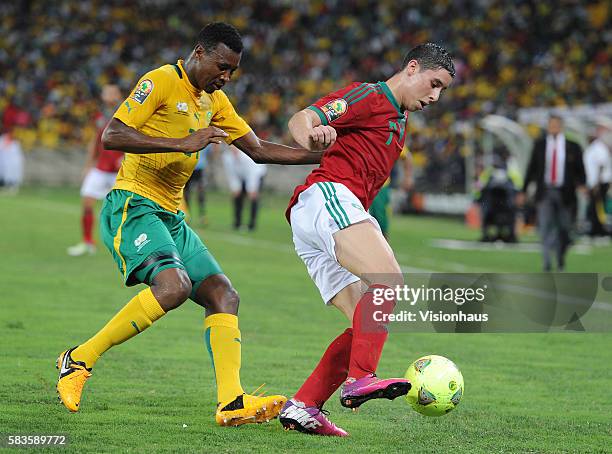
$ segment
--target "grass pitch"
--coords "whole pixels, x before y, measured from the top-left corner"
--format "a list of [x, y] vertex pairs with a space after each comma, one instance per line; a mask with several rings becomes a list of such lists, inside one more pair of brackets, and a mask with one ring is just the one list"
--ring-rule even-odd
[[[609, 452], [612, 445], [611, 334], [423, 334], [393, 333], [385, 348], [379, 370], [381, 376], [401, 376], [409, 364], [422, 354], [437, 353], [453, 359], [462, 370], [467, 388], [459, 409], [441, 418], [425, 418], [413, 412], [403, 400], [368, 402], [355, 414], [341, 407], [336, 394], [327, 405], [333, 421], [351, 433], [348, 439], [332, 439], [285, 432], [277, 421], [262, 425], [220, 429], [214, 423], [214, 378], [203, 340], [203, 311], [190, 301], [135, 338], [109, 351], [97, 364], [92, 378], [87, 383], [80, 413], [71, 414], [56, 401], [54, 361], [60, 351], [84, 341], [96, 331], [139, 290], [124, 288], [110, 254], [102, 248], [96, 256], [69, 258], [64, 249], [79, 239], [79, 202], [77, 191], [30, 189], [15, 197], [1, 196], [0, 249], [0, 342], [3, 351], [0, 366], [0, 432], [4, 440], [8, 434], [68, 434], [70, 450], [85, 452], [386, 452]], [[208, 228], [197, 229], [241, 295], [240, 322], [243, 339], [242, 383], [248, 391], [265, 382], [270, 392], [292, 395], [315, 365], [327, 343], [347, 325], [338, 312], [323, 306], [316, 290], [292, 247], [289, 228], [282, 215], [287, 198], [267, 197], [263, 204], [259, 229], [255, 234], [230, 232], [230, 202], [225, 195], [210, 196]], [[463, 251], [432, 248], [429, 238], [475, 239], [479, 235], [455, 221], [413, 217], [393, 218], [391, 243], [402, 266], [429, 270], [472, 272], [539, 272], [539, 254], [508, 251]], [[567, 271], [612, 272], [612, 246], [594, 248], [588, 255], [570, 253]], [[611, 312], [600, 311], [602, 318]]]

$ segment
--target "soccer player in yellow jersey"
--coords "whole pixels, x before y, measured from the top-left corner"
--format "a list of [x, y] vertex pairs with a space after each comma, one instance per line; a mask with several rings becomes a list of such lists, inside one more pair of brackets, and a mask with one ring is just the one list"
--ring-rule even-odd
[[57, 388], [61, 402], [73, 412], [78, 410], [83, 386], [96, 362], [104, 352], [140, 333], [169, 311], [178, 307], [189, 298], [205, 308], [205, 342], [213, 364], [218, 392], [217, 423], [221, 425], [239, 425], [245, 423], [266, 421], [277, 416], [286, 400], [284, 396], [256, 396], [245, 393], [240, 383], [241, 339], [237, 316], [239, 297], [213, 256], [194, 232], [184, 221], [184, 213], [178, 209], [185, 184], [197, 163], [199, 151], [211, 143], [230, 142], [258, 162], [286, 164], [311, 164], [320, 162], [321, 153], [260, 140], [235, 110], [221, 89], [238, 67], [243, 47], [241, 37], [233, 26], [222, 23], [212, 23], [202, 29], [193, 50], [187, 60], [163, 66], [144, 75], [116, 113], [103, 134], [104, 148], [125, 151], [126, 155], [113, 189], [106, 198], [100, 218], [102, 236], [128, 286], [143, 283], [147, 285], [96, 334], [83, 343], [60, 354], [57, 363], [60, 372]]

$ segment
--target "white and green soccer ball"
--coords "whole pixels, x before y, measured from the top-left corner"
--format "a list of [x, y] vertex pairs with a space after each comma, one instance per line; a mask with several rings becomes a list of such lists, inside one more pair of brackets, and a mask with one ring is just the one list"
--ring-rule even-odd
[[452, 361], [442, 356], [434, 355], [428, 355], [420, 358], [410, 365], [405, 376], [413, 385], [405, 398], [415, 411], [427, 416], [441, 416], [451, 411], [459, 404], [464, 392], [464, 382], [462, 374]]

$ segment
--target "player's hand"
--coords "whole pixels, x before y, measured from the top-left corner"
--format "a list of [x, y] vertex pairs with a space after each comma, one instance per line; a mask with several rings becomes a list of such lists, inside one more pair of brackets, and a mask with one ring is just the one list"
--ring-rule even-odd
[[229, 135], [226, 132], [214, 126], [210, 126], [196, 131], [188, 136], [182, 139], [181, 146], [182, 151], [189, 153], [194, 153], [201, 150], [211, 143], [219, 143]]
[[322, 151], [328, 148], [335, 143], [337, 136], [336, 130], [330, 126], [318, 125], [320, 126], [313, 127], [308, 136], [309, 140], [309, 150], [314, 151]]

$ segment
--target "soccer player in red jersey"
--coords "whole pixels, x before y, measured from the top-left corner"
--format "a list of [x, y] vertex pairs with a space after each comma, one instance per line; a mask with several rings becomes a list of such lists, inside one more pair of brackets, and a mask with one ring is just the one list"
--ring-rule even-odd
[[81, 188], [81, 194], [83, 207], [81, 223], [82, 227], [82, 242], [68, 248], [67, 253], [72, 256], [77, 256], [95, 253], [96, 249], [92, 233], [94, 222], [94, 209], [96, 201], [104, 199], [115, 183], [116, 177], [123, 158], [123, 152], [105, 149], [101, 141], [102, 133], [117, 106], [122, 100], [122, 94], [118, 86], [113, 84], [107, 84], [102, 88], [101, 97], [103, 104], [103, 110], [97, 114], [94, 120], [97, 130], [96, 135], [89, 144], [87, 159], [84, 170], [84, 178]]
[[[404, 145], [407, 115], [437, 101], [442, 91], [449, 86], [455, 74], [454, 65], [446, 50], [436, 44], [428, 43], [417, 46], [406, 55], [401, 70], [384, 83], [354, 83], [322, 98], [307, 108], [295, 114], [289, 122], [290, 132], [299, 144], [311, 150], [326, 149], [319, 167], [311, 172], [304, 184], [296, 188], [286, 213], [292, 229], [296, 251], [305, 264], [325, 303], [335, 305], [353, 325], [332, 341], [315, 369], [291, 400], [287, 401], [279, 418], [285, 428], [318, 435], [347, 436], [347, 432], [331, 423], [321, 411], [323, 405], [342, 383], [341, 404], [349, 408], [356, 408], [366, 401], [375, 398], [393, 399], [408, 392], [411, 384], [405, 379], [378, 379], [375, 374], [387, 333], [384, 315], [391, 313], [395, 304], [394, 298], [374, 296], [384, 294], [381, 290], [403, 285], [401, 270], [375, 219], [366, 211], [387, 178]], [[362, 283], [367, 290], [362, 292]]]

